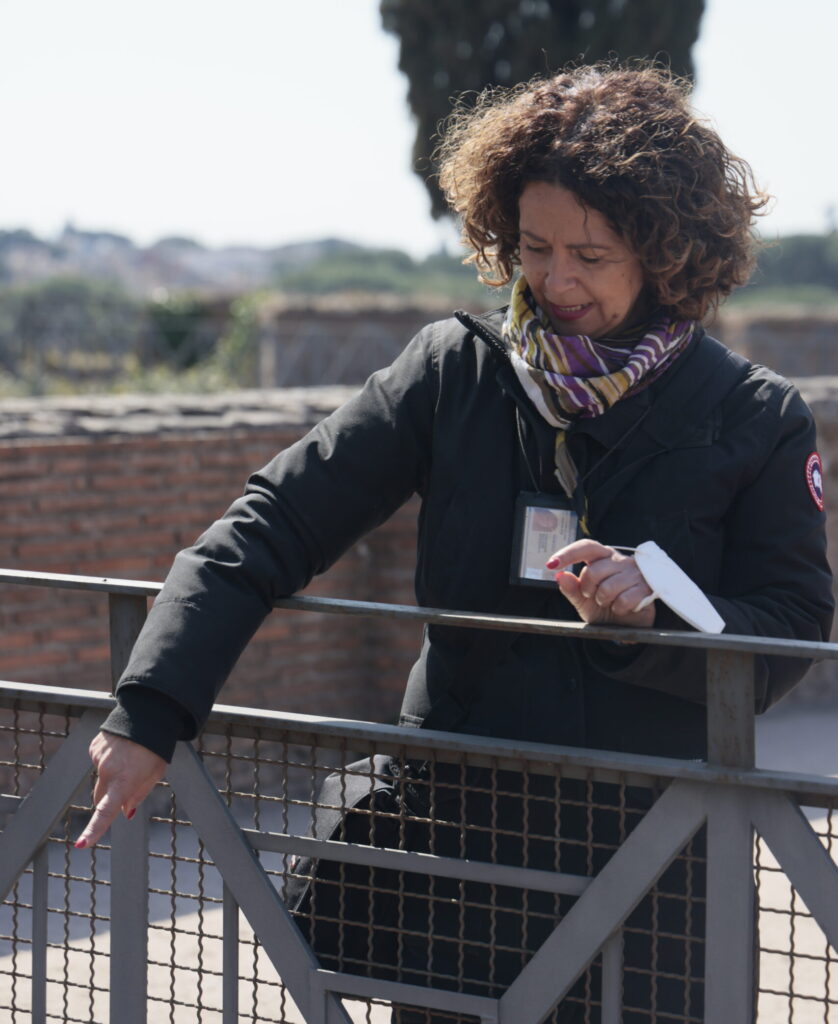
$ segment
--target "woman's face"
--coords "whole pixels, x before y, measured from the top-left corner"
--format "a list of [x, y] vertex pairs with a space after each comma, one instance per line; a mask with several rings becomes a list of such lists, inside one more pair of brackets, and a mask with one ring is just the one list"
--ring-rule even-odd
[[531, 182], [525, 186], [519, 201], [519, 217], [521, 268], [539, 306], [549, 318], [553, 328], [559, 334], [583, 334], [596, 338], [613, 335], [637, 314], [644, 282], [640, 262], [626, 244], [610, 227], [602, 213], [582, 205], [574, 193], [560, 186], [543, 182]]

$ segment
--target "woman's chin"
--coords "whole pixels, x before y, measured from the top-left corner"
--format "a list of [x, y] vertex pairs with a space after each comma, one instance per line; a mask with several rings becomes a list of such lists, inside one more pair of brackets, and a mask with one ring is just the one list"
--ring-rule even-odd
[[585, 335], [593, 338], [598, 336], [594, 324], [590, 329], [587, 325], [590, 319], [587, 315], [573, 320], [561, 320], [551, 317], [551, 323], [554, 331], [560, 335]]

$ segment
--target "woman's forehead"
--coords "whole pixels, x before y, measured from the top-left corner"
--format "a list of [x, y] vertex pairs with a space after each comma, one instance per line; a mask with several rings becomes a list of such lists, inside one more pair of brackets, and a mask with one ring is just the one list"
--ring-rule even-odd
[[519, 228], [523, 233], [541, 236], [560, 232], [564, 244], [608, 248], [625, 244], [610, 226], [606, 217], [599, 211], [584, 204], [576, 194], [563, 186], [547, 182], [535, 181], [527, 184], [522, 191], [519, 201]]

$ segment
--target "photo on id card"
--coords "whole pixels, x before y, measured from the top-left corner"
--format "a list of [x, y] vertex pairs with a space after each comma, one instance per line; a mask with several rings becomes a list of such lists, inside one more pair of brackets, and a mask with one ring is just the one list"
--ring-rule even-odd
[[578, 516], [568, 499], [560, 496], [526, 492], [519, 495], [516, 503], [515, 522], [510, 580], [514, 584], [536, 586], [555, 586], [555, 572], [546, 568], [545, 562], [553, 553], [577, 539], [578, 531]]

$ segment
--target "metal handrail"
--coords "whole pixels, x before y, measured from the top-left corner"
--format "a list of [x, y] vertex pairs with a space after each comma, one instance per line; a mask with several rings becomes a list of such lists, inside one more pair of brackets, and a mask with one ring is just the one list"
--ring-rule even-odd
[[[662, 630], [593, 625], [580, 622], [465, 612], [427, 607], [310, 596], [296, 596], [275, 600], [274, 607], [278, 609], [386, 618], [465, 628], [484, 629], [632, 643], [637, 643], [824, 660], [838, 660], [838, 644], [732, 634], [711, 634], [691, 631]], [[0, 569], [0, 583], [4, 583], [108, 593], [113, 595], [156, 597], [162, 589], [163, 583], [65, 574]]]
[[[267, 740], [282, 736], [288, 740], [306, 742], [316, 735], [321, 745], [327, 739], [353, 746], [373, 745], [380, 753], [408, 749], [412, 756], [445, 754], [467, 755], [470, 763], [479, 764], [482, 759], [498, 767], [526, 760], [531, 770], [560, 764], [571, 774], [575, 767], [585, 778], [590, 772], [619, 773], [640, 784], [662, 779], [746, 787], [750, 789], [790, 792], [815, 807], [838, 798], [838, 779], [814, 774], [754, 768], [732, 769], [702, 762], [633, 753], [627, 770], [627, 756], [617, 752], [427, 730], [356, 720], [221, 704], [215, 704], [203, 732], [225, 732], [232, 727], [232, 736], [258, 735]], [[0, 680], [0, 707], [17, 707], [22, 710], [39, 711], [48, 706], [53, 713], [75, 713], [92, 708], [108, 713], [115, 701], [111, 695], [95, 691]]]

